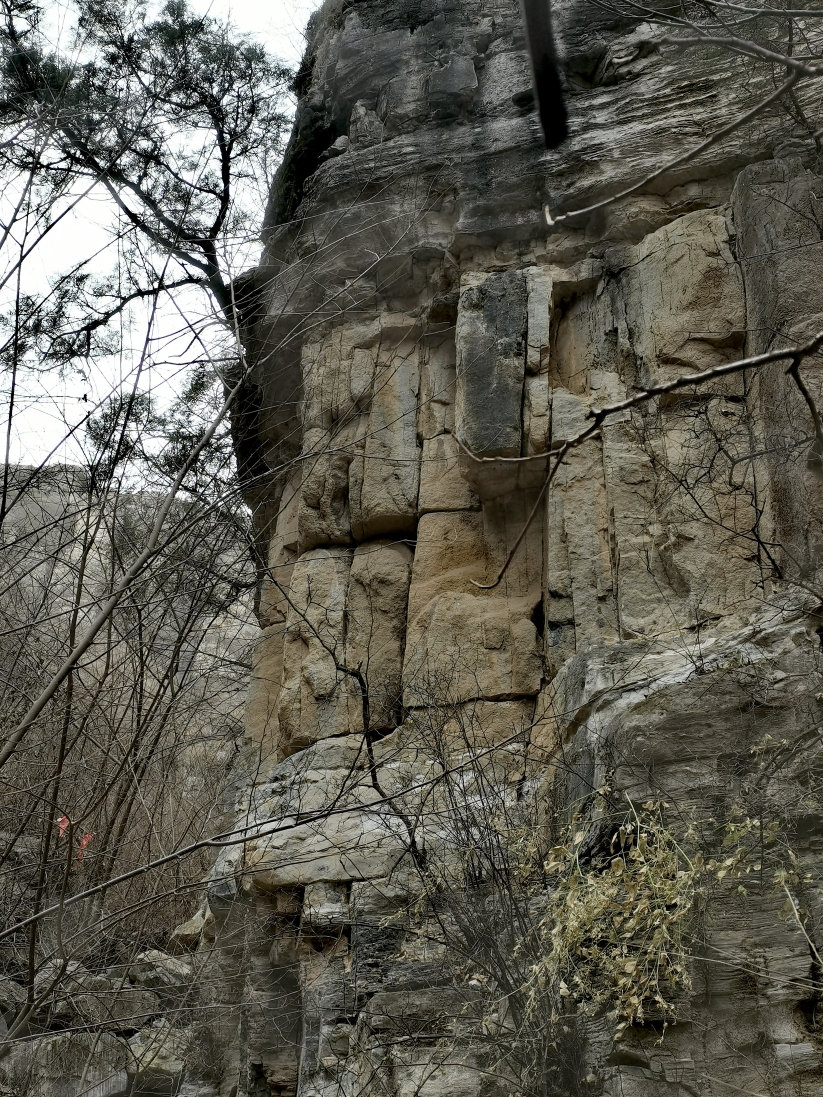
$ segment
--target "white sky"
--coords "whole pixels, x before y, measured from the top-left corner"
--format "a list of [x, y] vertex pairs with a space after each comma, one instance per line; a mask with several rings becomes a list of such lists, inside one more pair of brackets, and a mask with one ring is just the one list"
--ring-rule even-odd
[[[31, 464], [46, 460], [66, 432], [66, 423], [77, 424], [90, 408], [85, 399], [95, 403], [117, 384], [119, 373], [127, 377], [133, 365], [127, 354], [120, 363], [111, 363], [111, 375], [89, 378], [87, 383], [73, 375], [60, 384], [52, 373], [33, 388], [28, 383], [18, 396], [10, 453], [11, 462]], [[240, 31], [257, 36], [275, 57], [294, 67], [298, 65], [305, 45], [304, 30], [309, 17], [323, 0], [189, 0], [195, 9], [221, 17], [230, 15]], [[72, 225], [66, 225], [52, 245], [41, 249], [29, 277], [46, 282], [50, 268], [58, 270], [70, 264], [74, 257], [94, 250], [94, 242], [104, 243], [108, 236], [103, 228], [94, 224], [95, 202], [84, 202]], [[6, 384], [0, 390], [0, 421], [3, 437], [0, 449], [0, 462], [4, 459], [7, 409]], [[69, 461], [78, 459], [76, 443], [68, 443], [49, 459]], [[65, 6], [62, 0], [51, 0], [55, 28], [59, 27]], [[103, 219], [107, 220], [105, 204], [99, 209]]]
[[296, 66], [302, 56], [304, 41], [303, 32], [309, 17], [320, 4], [320, 0], [212, 0], [208, 4], [202, 1], [192, 6], [219, 16], [230, 14], [240, 30], [259, 36], [272, 53], [289, 63]]

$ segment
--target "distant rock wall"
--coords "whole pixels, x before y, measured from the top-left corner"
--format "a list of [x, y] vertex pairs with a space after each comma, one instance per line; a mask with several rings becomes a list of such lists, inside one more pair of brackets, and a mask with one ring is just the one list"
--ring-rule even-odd
[[[419, 902], [421, 865], [449, 846], [438, 822], [435, 757], [414, 731], [439, 706], [467, 713], [497, 765], [494, 782], [506, 804], [537, 796], [584, 817], [602, 784], [635, 802], [665, 799], [681, 828], [777, 818], [793, 843], [784, 858], [800, 911], [795, 917], [761, 862], [731, 887], [715, 874], [703, 890], [691, 943], [692, 985], [668, 1030], [652, 1015], [617, 1039], [607, 1010], [586, 1014], [578, 1059], [561, 1092], [619, 1097], [744, 1093], [802, 1097], [823, 1092], [819, 1017], [823, 909], [818, 739], [821, 658], [817, 585], [821, 490], [808, 462], [811, 422], [781, 363], [613, 414], [587, 443], [571, 450], [545, 492], [549, 455], [586, 428], [588, 413], [644, 389], [823, 329], [818, 195], [823, 182], [796, 154], [802, 146], [787, 115], [772, 111], [639, 193], [552, 231], [543, 213], [580, 207], [637, 181], [755, 102], [766, 86], [740, 56], [648, 50], [649, 30], [586, 2], [555, 5], [568, 78], [571, 139], [553, 154], [542, 148], [517, 5], [511, 0], [332, 0], [313, 19], [292, 142], [271, 196], [263, 261], [246, 287], [254, 303], [246, 340], [256, 365], [237, 425], [239, 454], [257, 453], [255, 496], [264, 541], [261, 628], [247, 724], [264, 762], [239, 814], [251, 840], [221, 853], [210, 897], [211, 937], [200, 946], [204, 995], [219, 1013], [227, 1064], [220, 1094], [467, 1095], [520, 1092], [471, 1038], [471, 961], [455, 959], [435, 912]], [[816, 392], [820, 365], [803, 365]]]
[[[60, 701], [69, 741], [55, 813], [55, 792], [30, 776], [32, 768], [52, 765], [52, 728], [28, 746], [27, 757], [6, 769], [0, 808], [0, 899], [3, 930], [31, 914], [39, 878], [63, 889], [64, 912], [44, 918], [32, 952], [22, 931], [0, 940], [0, 1094], [4, 1097], [120, 1097], [176, 1093], [191, 1062], [208, 1077], [208, 1046], [202, 1046], [194, 965], [188, 955], [210, 930], [206, 907], [172, 932], [206, 861], [188, 861], [189, 875], [176, 878], [182, 894], [176, 903], [165, 885], [150, 880], [144, 891], [151, 906], [139, 930], [123, 919], [142, 905], [130, 896], [109, 902], [106, 919], [91, 917], [70, 901], [77, 893], [133, 869], [141, 826], [125, 815], [122, 840], [101, 852], [108, 820], [98, 806], [117, 791], [117, 768], [105, 763], [128, 749], [138, 761], [141, 736], [157, 769], [131, 764], [125, 785], [151, 818], [153, 834], [166, 849], [180, 841], [179, 821], [209, 835], [231, 816], [236, 789], [246, 778], [237, 761], [243, 741], [244, 695], [256, 626], [249, 584], [219, 602], [212, 575], [250, 577], [246, 548], [234, 540], [237, 528], [219, 517], [196, 529], [212, 558], [192, 556], [190, 543], [181, 551], [188, 573], [166, 555], [157, 571], [159, 585], [139, 588], [140, 627], [135, 631], [128, 611], [118, 616], [104, 641], [86, 652], [72, 707]], [[75, 606], [81, 631], [111, 594], [113, 561], [137, 551], [154, 520], [159, 496], [143, 490], [100, 491], [87, 468], [55, 464], [0, 467], [8, 491], [0, 544], [0, 675], [5, 735], [66, 656]], [[209, 512], [179, 501], [168, 517], [178, 534]], [[52, 815], [57, 839], [44, 855], [44, 830], [37, 824]], [[206, 582], [204, 559], [213, 570], [205, 599], [191, 593], [195, 578]], [[164, 691], [171, 655], [175, 690]], [[98, 874], [101, 859], [111, 851], [112, 860], [104, 876]], [[164, 811], [166, 800], [179, 807], [179, 813]], [[160, 713], [154, 726], [145, 713]]]

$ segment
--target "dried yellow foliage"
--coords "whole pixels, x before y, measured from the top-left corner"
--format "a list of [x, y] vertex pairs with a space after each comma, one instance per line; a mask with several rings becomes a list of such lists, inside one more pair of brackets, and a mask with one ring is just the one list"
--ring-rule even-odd
[[689, 859], [664, 821], [664, 806], [658, 802], [637, 807], [630, 803], [630, 818], [615, 827], [607, 852], [587, 859], [580, 857], [589, 831], [571, 827], [568, 843], [552, 848], [545, 867], [557, 880], [540, 925], [545, 955], [533, 968], [532, 1002], [538, 1001], [541, 988], [551, 981], [559, 987], [561, 998], [585, 1011], [614, 1010], [618, 1018], [617, 1037], [629, 1024], [646, 1019], [650, 1013], [667, 1023], [676, 1020], [675, 991], [689, 988], [687, 927], [704, 869], [701, 858]]

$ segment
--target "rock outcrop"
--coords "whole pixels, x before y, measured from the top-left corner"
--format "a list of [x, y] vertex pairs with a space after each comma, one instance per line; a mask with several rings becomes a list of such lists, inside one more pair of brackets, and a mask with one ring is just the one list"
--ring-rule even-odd
[[[611, 413], [584, 444], [563, 448], [591, 425], [590, 413], [691, 372], [720, 366], [821, 330], [819, 177], [779, 106], [620, 201], [550, 229], [543, 214], [579, 208], [637, 182], [758, 100], [767, 84], [738, 54], [649, 49], [653, 29], [593, 4], [559, 4], [558, 32], [569, 82], [570, 141], [550, 154], [542, 146], [517, 6], [512, 0], [328, 0], [311, 25], [293, 137], [271, 196], [262, 264], [246, 282], [253, 375], [237, 422], [239, 455], [257, 453], [265, 472], [252, 489], [268, 554], [261, 564], [261, 628], [247, 724], [262, 761], [238, 814], [243, 839], [220, 852], [196, 959], [203, 1009], [223, 1058], [217, 1082], [190, 1069], [184, 1093], [447, 1097], [526, 1093], [651, 1097], [740, 1093], [806, 1097], [823, 1092], [820, 1011], [823, 922], [820, 848], [820, 488], [812, 460], [813, 422], [783, 363], [728, 375]], [[579, 880], [632, 870], [631, 840], [647, 828], [678, 870], [660, 869], [668, 896], [647, 939], [636, 884], [607, 932], [595, 919], [577, 943], [547, 914], [562, 884], [523, 876], [524, 865], [546, 874], [550, 846], [577, 848]], [[623, 956], [620, 977], [588, 988], [557, 976], [549, 1009], [534, 973], [561, 954], [603, 974], [607, 957]], [[656, 996], [631, 990], [650, 953], [663, 956]], [[809, 391], [819, 392], [819, 361], [802, 364]], [[690, 882], [688, 914], [679, 920], [680, 882]], [[668, 979], [679, 954], [689, 974]]]

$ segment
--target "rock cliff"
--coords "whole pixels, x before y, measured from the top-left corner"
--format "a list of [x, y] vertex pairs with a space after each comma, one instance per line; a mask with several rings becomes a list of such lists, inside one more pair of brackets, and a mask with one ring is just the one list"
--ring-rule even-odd
[[[246, 842], [225, 847], [214, 872], [198, 954], [203, 1001], [225, 1059], [218, 1082], [189, 1080], [185, 1093], [463, 1097], [498, 1094], [809, 1096], [823, 1092], [819, 1013], [823, 932], [820, 794], [820, 487], [813, 461], [813, 422], [784, 362], [718, 377], [611, 413], [584, 444], [568, 447], [598, 410], [652, 387], [808, 336], [823, 327], [819, 178], [791, 117], [779, 106], [620, 201], [550, 229], [544, 215], [576, 209], [630, 186], [750, 107], [771, 85], [738, 54], [650, 49], [651, 28], [597, 3], [561, 3], [557, 28], [569, 85], [570, 140], [550, 154], [542, 145], [517, 5], [511, 0], [328, 0], [311, 24], [294, 132], [267, 211], [263, 263], [242, 284], [252, 378], [236, 417], [237, 450], [261, 528], [261, 628], [247, 724], [262, 761], [238, 813]], [[802, 362], [809, 392], [819, 392], [819, 361]]]

